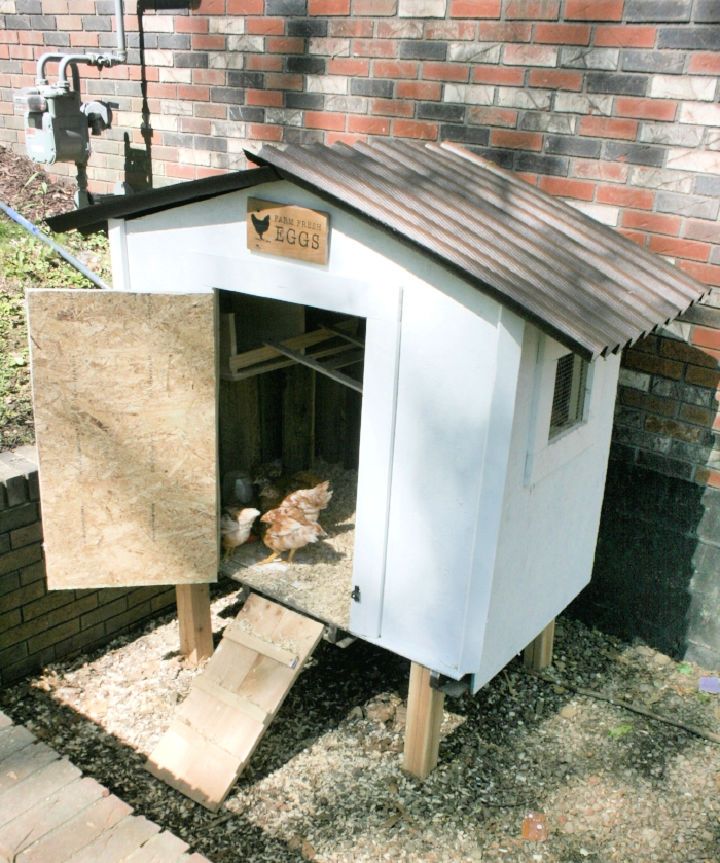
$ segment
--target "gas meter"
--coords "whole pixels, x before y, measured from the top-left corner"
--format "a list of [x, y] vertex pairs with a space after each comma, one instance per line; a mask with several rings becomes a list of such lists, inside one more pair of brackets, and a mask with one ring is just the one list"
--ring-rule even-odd
[[90, 152], [88, 126], [92, 128], [93, 134], [97, 134], [110, 126], [111, 114], [109, 106], [99, 102], [81, 103], [79, 92], [59, 86], [40, 85], [26, 88], [15, 95], [15, 104], [23, 111], [25, 118], [25, 133], [27, 154], [34, 162], [51, 165], [58, 161], [71, 161], [82, 164], [87, 162]]

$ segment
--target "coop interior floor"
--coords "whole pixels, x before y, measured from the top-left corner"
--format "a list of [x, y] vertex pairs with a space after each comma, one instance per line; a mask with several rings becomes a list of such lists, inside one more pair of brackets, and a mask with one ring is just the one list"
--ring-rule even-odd
[[355, 535], [355, 517], [357, 473], [338, 466], [315, 465], [312, 470], [322, 477], [330, 479], [333, 497], [327, 509], [320, 513], [320, 522], [327, 535], [323, 540], [298, 550], [292, 564], [286, 563], [287, 553], [283, 554], [283, 560], [265, 564], [259, 564], [270, 552], [261, 541], [246, 543], [221, 565], [221, 574], [240, 582], [270, 598], [276, 599], [283, 604], [347, 631], [350, 625], [350, 596], [352, 589], [353, 554]]

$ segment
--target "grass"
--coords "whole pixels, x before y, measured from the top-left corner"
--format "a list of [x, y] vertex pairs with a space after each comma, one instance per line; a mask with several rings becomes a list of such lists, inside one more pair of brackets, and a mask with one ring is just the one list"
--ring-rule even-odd
[[[3, 216], [0, 220], [0, 451], [34, 442], [27, 331], [25, 309], [25, 293], [28, 288], [93, 288], [90, 282], [49, 248], [12, 221]], [[84, 237], [76, 231], [60, 235], [50, 235], [105, 280], [109, 282], [109, 263], [107, 239], [103, 234], [95, 234]]]

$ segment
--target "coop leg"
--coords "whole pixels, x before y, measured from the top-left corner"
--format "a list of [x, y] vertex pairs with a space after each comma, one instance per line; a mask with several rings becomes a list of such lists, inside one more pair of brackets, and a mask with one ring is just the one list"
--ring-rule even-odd
[[536, 671], [543, 670], [552, 664], [553, 644], [554, 640], [555, 620], [553, 619], [543, 630], [524, 650], [524, 664], [526, 668]]
[[443, 715], [444, 693], [430, 687], [430, 670], [421, 665], [413, 662], [411, 667], [407, 709], [404, 755], [404, 769], [412, 775], [420, 779], [425, 779], [435, 767], [438, 760], [440, 729]]
[[176, 585], [176, 597], [179, 625], [180, 651], [190, 663], [197, 664], [212, 655], [213, 649], [212, 629], [210, 609], [209, 586], [205, 584]]

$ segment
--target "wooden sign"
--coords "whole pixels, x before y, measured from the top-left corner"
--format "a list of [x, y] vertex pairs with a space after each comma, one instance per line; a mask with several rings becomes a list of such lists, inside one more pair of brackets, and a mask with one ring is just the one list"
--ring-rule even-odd
[[247, 247], [252, 251], [326, 265], [328, 258], [329, 222], [329, 214], [302, 207], [249, 198], [247, 216]]

